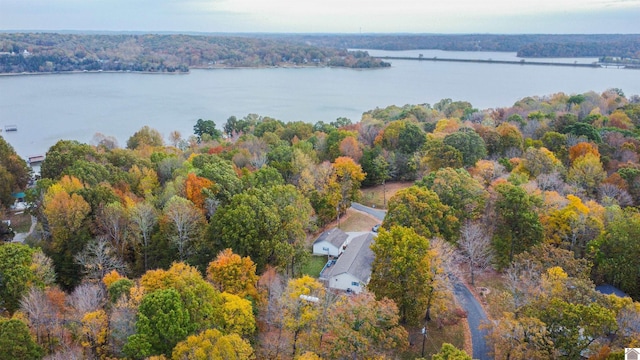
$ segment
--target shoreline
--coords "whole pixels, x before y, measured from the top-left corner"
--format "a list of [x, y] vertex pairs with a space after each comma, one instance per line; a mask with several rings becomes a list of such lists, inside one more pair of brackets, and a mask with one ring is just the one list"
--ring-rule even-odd
[[280, 68], [287, 69], [331, 68], [338, 68], [354, 70], [367, 70], [388, 69], [388, 67], [357, 68], [342, 66], [335, 66], [323, 65], [321, 66], [312, 64], [310, 65], [302, 65], [252, 66], [198, 66], [190, 67], [188, 72], [162, 72], [115, 70], [77, 70], [67, 71], [45, 72], [32, 72], [10, 73], [0, 73], [0, 77], [36, 76], [41, 75], [65, 75], [88, 74], [99, 74], [103, 73], [112, 74], [132, 74], [155, 75], [187, 75], [191, 74], [191, 70], [217, 70], [252, 69], [256, 70], [263, 69], [276, 69]]

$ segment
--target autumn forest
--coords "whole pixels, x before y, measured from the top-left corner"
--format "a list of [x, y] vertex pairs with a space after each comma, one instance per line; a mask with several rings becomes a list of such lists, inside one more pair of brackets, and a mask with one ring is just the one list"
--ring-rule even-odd
[[[640, 96], [626, 96], [619, 88], [598, 92], [525, 97], [507, 108], [477, 109], [467, 102], [444, 99], [436, 103], [372, 108], [355, 121], [345, 118], [319, 123], [287, 122], [256, 114], [195, 122], [192, 134], [163, 134], [146, 125], [121, 144], [111, 136], [96, 133], [90, 144], [61, 139], [48, 150], [36, 182], [26, 162], [0, 136], [0, 217], [8, 216], [14, 193], [26, 191], [27, 211], [38, 223], [23, 243], [11, 242], [14, 233], [3, 223], [0, 228], [0, 359], [145, 359], [420, 359], [420, 328], [445, 329], [465, 324], [465, 313], [453, 294], [455, 281], [461, 280], [479, 297], [491, 321], [483, 325], [492, 358], [501, 359], [621, 359], [626, 348], [640, 345]], [[375, 256], [367, 291], [357, 295], [330, 291], [307, 266], [314, 261], [310, 245], [322, 231], [336, 226], [336, 219], [347, 214], [353, 202], [364, 202], [363, 192], [395, 183], [406, 184], [384, 203], [387, 214], [371, 248]], [[443, 338], [432, 353], [434, 359], [470, 359], [468, 342]], [[605, 295], [594, 288], [601, 284], [611, 284], [629, 296]]]

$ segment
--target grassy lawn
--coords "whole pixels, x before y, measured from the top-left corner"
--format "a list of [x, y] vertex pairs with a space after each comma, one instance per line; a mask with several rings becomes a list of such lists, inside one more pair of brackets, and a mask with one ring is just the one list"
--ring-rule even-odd
[[[427, 328], [427, 335], [425, 341], [425, 347], [424, 358], [430, 359], [432, 354], [436, 353], [440, 350], [443, 343], [448, 342], [460, 349], [464, 349], [464, 331], [464, 323], [467, 319], [461, 319], [457, 324], [445, 326], [439, 329], [434, 321], [428, 323]], [[411, 344], [409, 350], [404, 354], [403, 358], [408, 359], [413, 359], [417, 357], [421, 357], [423, 337], [421, 333], [421, 328], [408, 328], [410, 342]]]
[[372, 227], [380, 222], [368, 215], [362, 213], [358, 211], [354, 211], [353, 209], [347, 209], [347, 217], [343, 220], [341, 219], [340, 225], [340, 229], [346, 232], [366, 231], [370, 231]]
[[28, 213], [24, 212], [18, 215], [12, 213], [8, 218], [11, 222], [11, 226], [15, 233], [25, 233], [29, 231], [31, 224], [31, 217]]
[[302, 268], [302, 274], [311, 276], [312, 277], [317, 278], [324, 266], [327, 262], [327, 256], [311, 256], [308, 263]]
[[502, 301], [501, 294], [505, 289], [504, 281], [498, 273], [492, 270], [488, 270], [482, 274], [478, 275], [475, 282], [476, 288], [480, 287], [484, 287], [489, 290], [489, 294], [487, 294], [483, 305], [490, 318], [498, 318], [503, 316], [504, 309]]
[[414, 184], [412, 182], [388, 182], [385, 186], [379, 185], [362, 189], [362, 196], [360, 202], [364, 205], [377, 208], [385, 208], [385, 196], [386, 198], [386, 203], [388, 203], [389, 199], [399, 190], [406, 188]]

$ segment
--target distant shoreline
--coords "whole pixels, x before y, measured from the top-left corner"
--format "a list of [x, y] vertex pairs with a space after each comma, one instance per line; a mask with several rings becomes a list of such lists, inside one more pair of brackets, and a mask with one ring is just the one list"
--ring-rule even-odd
[[139, 71], [113, 70], [77, 70], [67, 71], [45, 72], [33, 72], [11, 73], [0, 73], [0, 77], [50, 75], [62, 75], [85, 74], [99, 74], [103, 73], [114, 74], [132, 74], [165, 75], [187, 75], [191, 74], [191, 70], [220, 70], [243, 69], [275, 69], [279, 68], [288, 69], [328, 68], [341, 68], [355, 70], [368, 70], [385, 69], [389, 67], [356, 68], [343, 66], [320, 66], [311, 64], [309, 65], [297, 65], [257, 66], [198, 66], [190, 67], [188, 72], [161, 72]]

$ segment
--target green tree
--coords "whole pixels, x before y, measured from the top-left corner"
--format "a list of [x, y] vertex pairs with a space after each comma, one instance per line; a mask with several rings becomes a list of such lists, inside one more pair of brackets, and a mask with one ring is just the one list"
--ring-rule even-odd
[[473, 166], [477, 161], [487, 156], [487, 150], [484, 141], [473, 129], [467, 128], [463, 128], [456, 132], [448, 135], [443, 139], [443, 143], [452, 147], [459, 151], [461, 153], [464, 166]]
[[216, 128], [216, 123], [212, 120], [208, 120], [198, 119], [194, 127], [194, 134], [197, 135], [199, 142], [202, 141], [204, 134], [208, 135], [209, 138], [213, 140], [219, 140], [222, 136], [222, 132]]
[[553, 297], [549, 303], [545, 303], [536, 310], [529, 311], [532, 315], [536, 316], [546, 325], [549, 336], [555, 347], [565, 357], [569, 359], [580, 359], [583, 351], [596, 340], [605, 338], [616, 330], [617, 326], [614, 312], [596, 303], [586, 305], [569, 303]]
[[527, 250], [532, 246], [542, 241], [543, 237], [543, 229], [535, 209], [535, 200], [527, 194], [525, 190], [517, 186], [510, 183], [501, 183], [494, 188], [498, 196], [495, 206], [498, 218], [495, 234], [493, 240], [493, 245], [496, 251], [498, 263], [501, 267], [507, 266], [513, 260], [513, 256]]
[[399, 191], [389, 200], [388, 211], [382, 226], [388, 229], [395, 225], [400, 226], [409, 227], [413, 229], [420, 235], [429, 238], [437, 236], [441, 236], [449, 240], [454, 239], [457, 235], [457, 230], [459, 225], [459, 221], [452, 212], [450, 207], [442, 203], [436, 193], [423, 187], [415, 186], [410, 187]]
[[41, 177], [56, 180], [60, 179], [67, 168], [71, 166], [77, 161], [83, 159], [89, 161], [93, 159], [99, 159], [100, 157], [95, 149], [89, 145], [80, 143], [74, 140], [60, 140], [47, 151], [45, 159], [41, 166]]
[[412, 325], [418, 324], [427, 307], [429, 293], [429, 285], [432, 280], [430, 272], [431, 254], [429, 248], [429, 241], [424, 237], [417, 234], [413, 229], [400, 226], [392, 226], [389, 231], [382, 228], [371, 248], [375, 256], [373, 261], [371, 279], [368, 287], [375, 294], [377, 299], [388, 298], [394, 301], [398, 307], [401, 323]]
[[590, 251], [594, 264], [593, 271], [597, 280], [601, 279], [621, 289], [636, 300], [640, 299], [640, 270], [637, 259], [640, 255], [640, 213], [628, 208], [615, 216], [613, 220], [607, 223], [604, 234], [589, 244]]
[[214, 183], [213, 187], [215, 196], [218, 199], [224, 204], [228, 203], [233, 196], [242, 190], [242, 182], [234, 170], [232, 163], [216, 155], [200, 155], [192, 158], [192, 165], [198, 170], [197, 175], [208, 179]]
[[148, 126], [144, 126], [131, 136], [127, 141], [127, 148], [134, 150], [140, 148], [144, 146], [159, 147], [163, 146], [164, 144], [162, 136], [156, 129], [151, 128]]
[[18, 156], [12, 146], [9, 144], [0, 136], [0, 208], [4, 207], [8, 207], [13, 204], [14, 200], [12, 193], [18, 192], [24, 190], [30, 178], [30, 170], [25, 161]]
[[15, 319], [6, 320], [0, 319], [0, 350], [0, 360], [32, 360], [41, 359], [44, 353], [41, 347], [36, 343], [32, 337], [28, 327], [22, 321]]
[[259, 271], [263, 269], [268, 264], [285, 268], [299, 264], [304, 256], [304, 248], [305, 230], [309, 223], [312, 210], [308, 200], [296, 189], [290, 185], [267, 188], [253, 188], [234, 196], [229, 204], [218, 209], [211, 221], [208, 232], [208, 237], [215, 251], [219, 251], [229, 248], [241, 256], [249, 256], [256, 264]]
[[173, 289], [166, 289], [152, 292], [144, 296], [138, 310], [138, 316], [136, 324], [136, 334], [130, 336], [124, 348], [125, 353], [130, 357], [138, 359], [150, 356], [163, 354], [168, 356], [177, 343], [185, 339], [194, 328], [189, 315], [177, 291]]
[[443, 140], [438, 138], [429, 138], [424, 147], [425, 155], [423, 160], [428, 166], [430, 170], [434, 171], [444, 167], [459, 168], [463, 167], [463, 157], [460, 151], [452, 146], [444, 144]]
[[486, 203], [489, 197], [489, 194], [478, 181], [474, 178], [464, 169], [441, 168], [437, 171], [430, 173], [420, 181], [416, 182], [416, 185], [423, 186], [436, 193], [440, 201], [445, 205], [449, 206], [452, 214], [462, 222], [468, 219], [476, 219], [484, 213]]
[[26, 245], [15, 243], [5, 243], [0, 245], [0, 307], [7, 309], [11, 314], [19, 308], [19, 304], [22, 297], [34, 283], [35, 277], [32, 268], [32, 256], [34, 251]]

